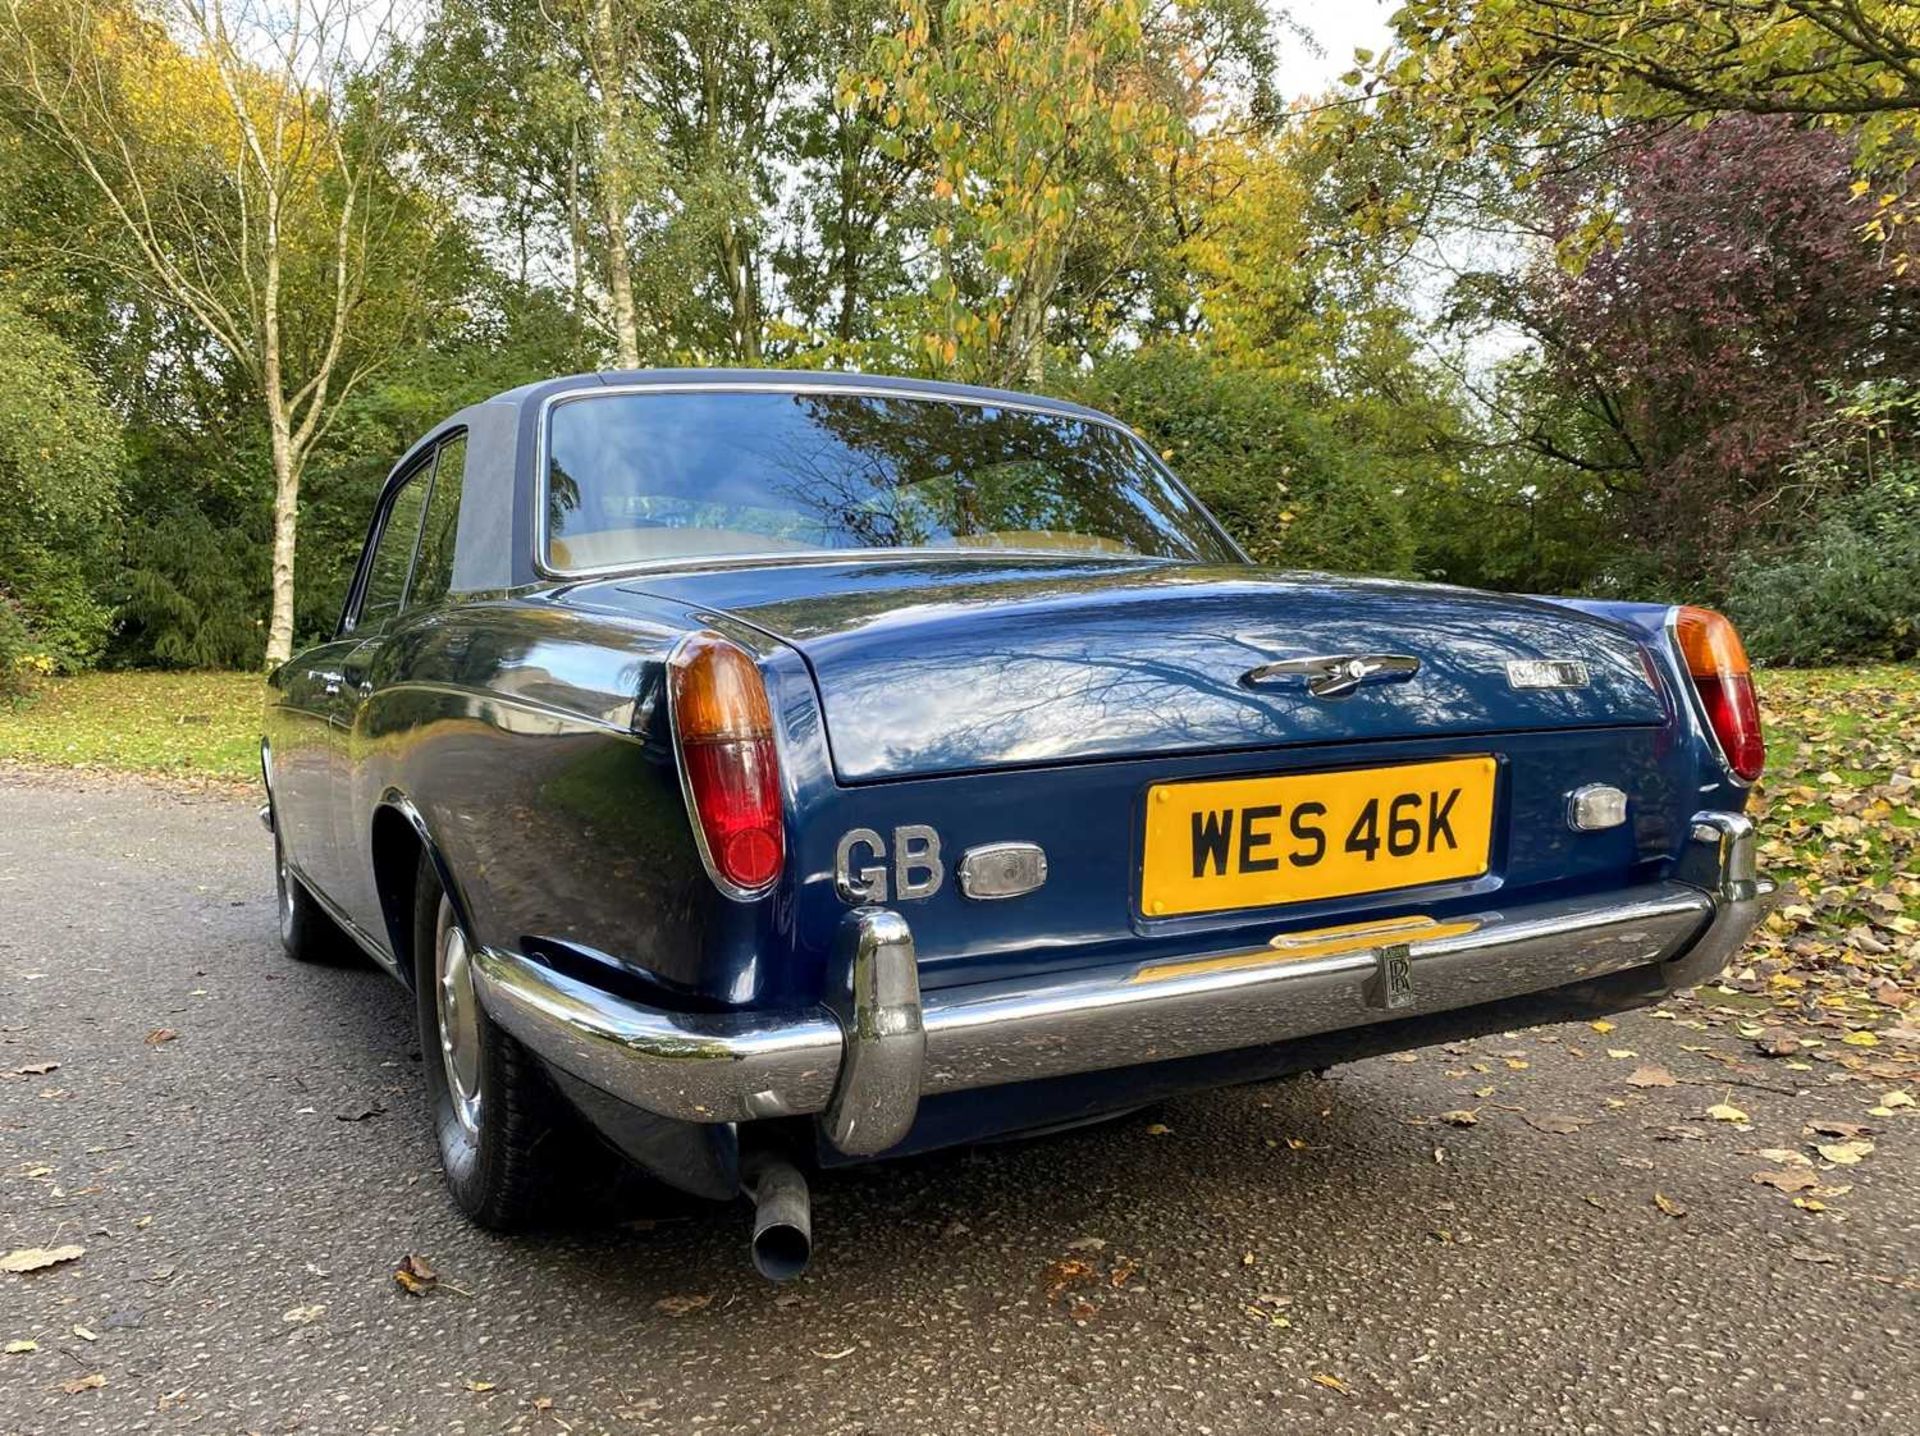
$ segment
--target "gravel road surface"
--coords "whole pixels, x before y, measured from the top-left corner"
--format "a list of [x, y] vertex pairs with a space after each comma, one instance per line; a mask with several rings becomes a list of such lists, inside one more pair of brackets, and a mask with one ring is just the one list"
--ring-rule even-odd
[[[274, 932], [269, 844], [244, 796], [0, 768], [0, 1250], [81, 1246], [80, 1258], [0, 1280], [0, 1433], [760, 1432], [891, 1433], [1882, 1431], [1920, 1430], [1920, 1115], [1872, 1116], [1884, 1087], [1816, 1061], [1794, 1071], [1723, 1026], [1632, 1013], [1604, 1034], [1585, 1024], [1535, 1030], [1168, 1104], [1095, 1129], [830, 1175], [815, 1185], [816, 1265], [792, 1287], [770, 1287], [747, 1264], [745, 1208], [504, 1240], [466, 1226], [443, 1195], [425, 1120], [410, 1001], [372, 967], [304, 968], [282, 958]], [[1815, 1155], [1812, 1122], [1863, 1122], [1871, 1153], [1840, 1167]], [[390, 1274], [411, 1253], [442, 1276], [437, 1291], [410, 1297]], [[1751, 1179], [1761, 1170], [1812, 1173], [1813, 1187], [1789, 1194]], [[1638, 1067], [1662, 1068], [1672, 1086], [1630, 1086]]]

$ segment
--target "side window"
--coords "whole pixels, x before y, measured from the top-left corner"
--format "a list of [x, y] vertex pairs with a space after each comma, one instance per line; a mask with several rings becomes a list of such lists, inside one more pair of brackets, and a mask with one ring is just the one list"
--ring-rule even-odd
[[376, 544], [355, 627], [365, 627], [384, 621], [400, 609], [419, 535], [431, 470], [430, 466], [424, 464], [405, 480], [390, 504]]
[[413, 581], [405, 602], [408, 609], [442, 600], [450, 590], [467, 443], [465, 433], [449, 438], [438, 450]]

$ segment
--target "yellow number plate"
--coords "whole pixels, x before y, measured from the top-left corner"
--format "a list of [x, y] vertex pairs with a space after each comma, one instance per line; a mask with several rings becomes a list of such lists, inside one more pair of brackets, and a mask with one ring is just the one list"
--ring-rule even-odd
[[1141, 905], [1148, 916], [1167, 916], [1300, 902], [1475, 877], [1488, 870], [1496, 760], [1482, 756], [1365, 770], [1155, 785], [1148, 793]]

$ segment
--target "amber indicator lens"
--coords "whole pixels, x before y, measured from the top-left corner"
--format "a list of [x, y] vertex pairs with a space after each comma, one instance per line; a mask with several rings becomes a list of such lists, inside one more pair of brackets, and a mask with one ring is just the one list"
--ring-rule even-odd
[[756, 896], [778, 877], [784, 862], [784, 840], [777, 754], [773, 740], [770, 704], [759, 671], [748, 653], [720, 635], [702, 632], [680, 644], [669, 664], [669, 695], [676, 742], [696, 825], [710, 867], [723, 884]]
[[1743, 782], [1754, 782], [1764, 769], [1765, 749], [1760, 716], [1748, 658], [1734, 625], [1715, 610], [1683, 606], [1675, 611], [1674, 630], [1686, 666], [1709, 723], [1732, 773]]

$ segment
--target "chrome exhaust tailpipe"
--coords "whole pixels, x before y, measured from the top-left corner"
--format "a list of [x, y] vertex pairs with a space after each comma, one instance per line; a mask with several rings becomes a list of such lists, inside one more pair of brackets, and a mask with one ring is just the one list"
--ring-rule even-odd
[[755, 1204], [750, 1253], [756, 1270], [771, 1281], [782, 1282], [795, 1279], [807, 1268], [811, 1253], [810, 1196], [805, 1176], [790, 1163], [776, 1158], [763, 1158], [752, 1167], [748, 1190]]

